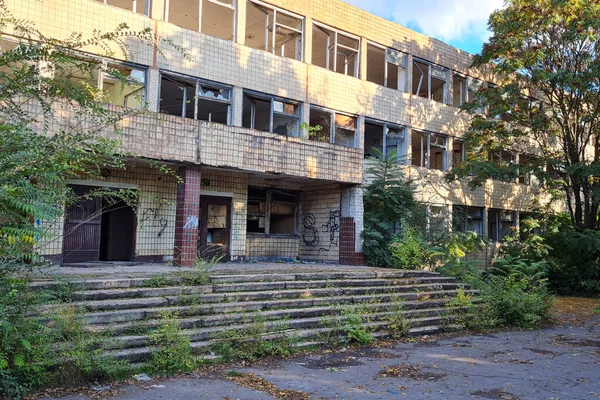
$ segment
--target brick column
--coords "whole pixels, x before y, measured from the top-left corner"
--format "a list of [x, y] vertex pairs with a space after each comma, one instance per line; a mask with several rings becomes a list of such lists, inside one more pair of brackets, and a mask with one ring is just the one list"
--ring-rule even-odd
[[361, 235], [363, 230], [363, 215], [364, 211], [363, 202], [363, 194], [360, 186], [343, 189], [341, 197], [341, 209], [339, 247], [339, 260], [341, 264], [354, 265], [364, 265], [364, 255], [362, 251], [362, 239]]
[[178, 185], [176, 212], [175, 233], [174, 264], [181, 266], [193, 266], [197, 256], [198, 231], [199, 217], [200, 183], [200, 170], [195, 167], [181, 167], [178, 172], [183, 182]]

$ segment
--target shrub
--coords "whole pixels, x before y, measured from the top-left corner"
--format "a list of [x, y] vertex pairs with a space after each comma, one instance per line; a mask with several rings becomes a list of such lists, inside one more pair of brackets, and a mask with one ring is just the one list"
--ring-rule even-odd
[[434, 251], [412, 227], [405, 227], [400, 235], [395, 238], [389, 246], [392, 260], [390, 265], [394, 268], [403, 269], [422, 269], [431, 268], [435, 262], [435, 256], [441, 253]]
[[199, 360], [192, 353], [191, 343], [189, 338], [183, 334], [173, 316], [169, 314], [164, 314], [158, 328], [152, 332], [150, 338], [153, 345], [157, 347], [156, 351], [152, 352], [151, 356], [150, 367], [154, 373], [163, 374], [167, 374], [177, 372], [186, 372], [194, 370], [199, 364]]

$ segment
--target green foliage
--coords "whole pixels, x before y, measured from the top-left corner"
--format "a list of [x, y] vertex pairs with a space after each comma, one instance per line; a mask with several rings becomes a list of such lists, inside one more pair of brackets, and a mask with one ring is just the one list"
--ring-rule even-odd
[[[476, 114], [464, 139], [468, 153], [465, 162], [453, 167], [448, 179], [469, 179], [471, 186], [481, 186], [488, 179], [511, 180], [533, 174], [544, 185], [536, 189], [565, 199], [571, 219], [579, 230], [599, 228], [600, 163], [598, 151], [589, 153], [588, 149], [597, 147], [597, 139], [600, 133], [600, 61], [598, 49], [598, 33], [600, 29], [600, 3], [594, 0], [509, 0], [505, 7], [492, 13], [488, 22], [493, 34], [474, 61], [473, 67], [490, 67], [497, 77], [498, 85], [480, 89], [476, 96], [476, 101], [465, 106], [466, 110], [473, 113], [482, 105], [487, 108], [487, 115]], [[530, 156], [521, 158], [519, 165], [488, 157], [503, 150]]]
[[[468, 263], [456, 264], [440, 269], [441, 272], [452, 275], [478, 289], [480, 293], [476, 316], [468, 322], [467, 326], [473, 329], [484, 329], [505, 326], [532, 328], [549, 319], [553, 299], [549, 292], [546, 274], [547, 266], [546, 262], [532, 262], [525, 259], [507, 256], [498, 260], [494, 265], [491, 273], [476, 269]], [[468, 305], [468, 298], [454, 299], [454, 305]]]
[[405, 227], [399, 236], [394, 237], [390, 245], [391, 261], [391, 267], [401, 269], [411, 269], [415, 270], [431, 268], [435, 262], [435, 257], [437, 254], [417, 232], [413, 227]]
[[546, 258], [552, 249], [547, 243], [545, 239], [541, 234], [542, 224], [539, 219], [528, 218], [520, 222], [519, 232], [514, 232], [508, 235], [504, 238], [501, 250], [501, 254], [505, 254], [513, 257], [520, 257], [532, 260], [541, 260]]
[[481, 250], [485, 244], [481, 237], [475, 232], [468, 232], [464, 233], [460, 232], [453, 232], [446, 236], [442, 242], [440, 247], [443, 252], [442, 263], [460, 263], [469, 253]]
[[220, 254], [219, 256], [215, 256], [208, 260], [205, 260], [199, 257], [195, 261], [194, 267], [188, 270], [180, 269], [178, 273], [181, 279], [181, 284], [190, 286], [201, 285], [206, 285], [210, 283], [210, 272], [218, 262], [219, 263], [224, 256]]
[[150, 339], [152, 344], [158, 349], [152, 352], [149, 366], [154, 373], [161, 374], [171, 374], [177, 372], [188, 372], [193, 370], [199, 366], [201, 362], [197, 357], [193, 355], [190, 339], [182, 333], [176, 321], [172, 315], [168, 314], [164, 314], [158, 328], [150, 334]]
[[418, 226], [422, 223], [425, 209], [414, 200], [414, 190], [411, 184], [404, 177], [402, 167], [398, 162], [398, 157], [395, 150], [385, 155], [374, 149], [379, 158], [373, 167], [369, 168], [366, 173], [372, 178], [372, 182], [368, 185], [364, 194], [364, 216], [365, 228], [363, 233], [365, 260], [368, 265], [376, 267], [390, 267], [392, 258], [389, 246], [395, 235], [400, 229], [401, 224], [412, 226]]
[[312, 126], [306, 122], [302, 122], [300, 125], [300, 130], [305, 130], [308, 134], [309, 139], [321, 141], [326, 142], [330, 142], [329, 132], [323, 131], [323, 126], [319, 125]]
[[403, 314], [404, 310], [404, 302], [398, 295], [392, 294], [391, 299], [391, 305], [388, 310], [391, 313], [388, 320], [387, 328], [390, 332], [393, 338], [399, 338], [408, 334], [410, 327], [408, 322]]
[[[58, 291], [44, 290], [31, 291], [26, 280], [6, 278], [0, 280], [0, 398], [20, 398], [25, 394], [43, 385], [55, 384], [60, 385], [74, 385], [89, 381], [107, 380], [119, 378], [128, 372], [127, 365], [104, 356], [99, 348], [102, 337], [85, 331], [79, 313], [72, 307], [65, 303], [65, 290], [59, 286]], [[37, 314], [40, 305], [54, 305], [41, 316]]]
[[365, 325], [367, 321], [365, 317], [365, 310], [359, 307], [349, 305], [342, 307], [341, 318], [342, 316], [342, 328], [346, 335], [348, 342], [356, 344], [360, 346], [366, 346], [372, 344], [375, 340], [372, 334]]
[[296, 350], [295, 346], [298, 342], [298, 338], [286, 331], [289, 329], [289, 320], [286, 318], [277, 321], [268, 328], [264, 317], [260, 315], [255, 315], [253, 321], [247, 328], [232, 330], [227, 330], [217, 334], [214, 338], [218, 343], [211, 347], [215, 354], [220, 355], [225, 362], [241, 360], [252, 360], [267, 356], [290, 356]]

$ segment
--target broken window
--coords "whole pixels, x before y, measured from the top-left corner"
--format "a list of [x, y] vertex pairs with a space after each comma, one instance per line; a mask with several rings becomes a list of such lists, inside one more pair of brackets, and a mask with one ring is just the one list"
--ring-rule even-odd
[[403, 146], [404, 142], [404, 128], [396, 125], [384, 123], [372, 120], [368, 120], [365, 123], [364, 137], [365, 135], [364, 146], [364, 157], [370, 157], [381, 158], [382, 154], [389, 155], [392, 151], [396, 150], [398, 161], [402, 160], [404, 156], [404, 150]]
[[129, 108], [138, 109], [145, 107], [146, 73], [146, 69], [123, 63], [110, 62], [106, 60], [100, 59], [98, 60], [87, 60], [83, 63], [84, 67], [76, 67], [70, 64], [68, 65], [54, 64], [52, 68], [54, 74], [62, 79], [70, 79], [73, 85], [86, 88], [93, 88], [93, 90], [98, 90], [102, 101], [106, 103]]
[[315, 128], [318, 127], [322, 128], [312, 133], [309, 139], [327, 142], [348, 147], [356, 147], [357, 117], [317, 107], [311, 107], [310, 114], [310, 126]]
[[448, 224], [448, 210], [447, 206], [443, 205], [438, 205], [429, 204], [427, 207], [427, 232], [429, 240], [435, 240], [440, 238], [446, 235], [449, 229]]
[[243, 103], [243, 120], [242, 126], [247, 128], [290, 136], [298, 136], [299, 132], [300, 118], [300, 107], [299, 103], [263, 94], [245, 92]]
[[439, 102], [447, 103], [447, 69], [430, 63], [425, 61], [414, 58], [413, 61], [413, 76], [412, 80], [413, 94]]
[[265, 189], [254, 188], [248, 187], [247, 214], [247, 233], [265, 233], [266, 229], [267, 192]]
[[[455, 73], [453, 75], [453, 106], [459, 107], [465, 104], [470, 103], [476, 100], [475, 96], [482, 86], [484, 82], [461, 74]], [[480, 107], [476, 112], [483, 113], [483, 107]]]
[[541, 183], [538, 178], [534, 173], [535, 169], [542, 168], [540, 160], [536, 157], [531, 155], [520, 154], [518, 163], [520, 167], [518, 182], [525, 185], [537, 184]]
[[247, 216], [247, 233], [279, 234], [296, 234], [296, 218], [298, 203], [298, 193], [286, 190], [257, 188], [249, 187], [248, 191]]
[[246, 27], [245, 44], [250, 47], [257, 49], [265, 50], [277, 55], [302, 61], [302, 49], [303, 19], [302, 17], [258, 1], [253, 0], [247, 2]]
[[481, 236], [483, 233], [483, 215], [484, 209], [481, 207], [475, 207], [460, 205], [454, 205], [452, 211], [452, 215], [453, 231], [460, 232], [474, 232]]
[[211, 122], [225, 124], [229, 124], [230, 119], [231, 99], [231, 88], [227, 86], [198, 79], [171, 74], [163, 74], [161, 76], [161, 86], [159, 110], [162, 113]]
[[359, 37], [343, 32], [334, 29], [318, 23], [313, 23], [312, 53], [312, 63], [314, 64], [342, 74], [358, 77], [359, 73], [359, 57], [360, 41]]
[[511, 232], [511, 228], [515, 227], [516, 220], [514, 211], [495, 209], [489, 209], [488, 212], [488, 237], [493, 241], [500, 241]]
[[407, 81], [407, 73], [406, 68], [408, 56], [406, 54], [394, 49], [382, 47], [372, 43], [368, 43], [367, 48], [367, 80], [389, 88], [396, 89], [402, 91], [406, 91]]
[[464, 161], [465, 161], [466, 152], [465, 151], [465, 146], [464, 142], [457, 139], [454, 139], [453, 143], [452, 156], [452, 166], [456, 165]]
[[411, 136], [412, 152], [412, 165], [425, 168], [443, 171], [447, 170], [447, 136], [431, 133], [413, 131]]
[[127, 10], [135, 12], [140, 14], [149, 15], [150, 11], [150, 0], [95, 0], [95, 1]]
[[235, 0], [166, 0], [166, 6], [165, 19], [166, 21], [187, 29], [197, 31], [226, 40], [233, 40], [235, 25]]

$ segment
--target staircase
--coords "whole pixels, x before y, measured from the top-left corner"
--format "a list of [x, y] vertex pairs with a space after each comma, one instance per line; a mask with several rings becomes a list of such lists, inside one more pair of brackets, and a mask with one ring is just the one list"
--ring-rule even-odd
[[[179, 326], [183, 334], [189, 336], [194, 350], [199, 354], [208, 354], [211, 346], [224, 338], [227, 332], [248, 330], [257, 319], [263, 324], [266, 334], [293, 335], [300, 346], [323, 344], [323, 337], [332, 331], [336, 322], [343, 318], [339, 313], [345, 308], [355, 306], [355, 312], [363, 315], [363, 321], [376, 338], [384, 338], [393, 334], [389, 327], [391, 318], [401, 316], [405, 329], [401, 334], [416, 335], [429, 334], [460, 328], [446, 307], [448, 302], [463, 285], [452, 278], [424, 271], [372, 270], [365, 269], [357, 271], [280, 272], [212, 274], [208, 285], [184, 286], [176, 275], [159, 280], [149, 277], [81, 280], [70, 282], [72, 305], [82, 311], [82, 316], [88, 330], [102, 333], [108, 338], [103, 345], [108, 355], [133, 362], [148, 360], [153, 349], [149, 334], [158, 327], [165, 315], [169, 315]], [[56, 283], [40, 282], [33, 286], [50, 288]], [[475, 292], [464, 287], [466, 294]]]

